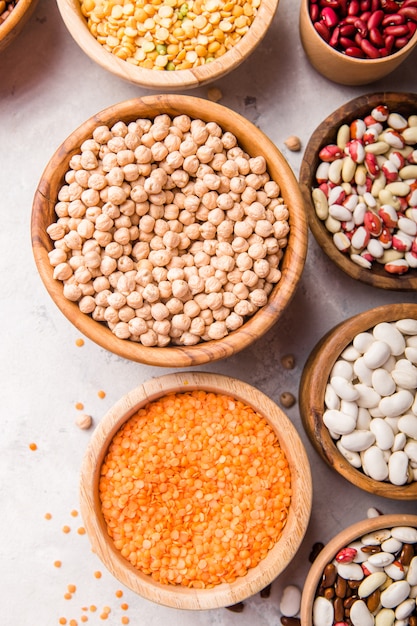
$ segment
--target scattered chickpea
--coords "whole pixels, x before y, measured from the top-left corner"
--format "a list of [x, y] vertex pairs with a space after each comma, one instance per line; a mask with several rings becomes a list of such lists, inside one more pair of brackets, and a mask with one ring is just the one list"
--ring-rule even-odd
[[221, 100], [223, 96], [223, 94], [221, 90], [217, 87], [209, 87], [207, 92], [207, 96], [210, 101], [217, 102]]
[[300, 138], [294, 135], [292, 135], [287, 138], [284, 142], [284, 143], [289, 150], [294, 151], [300, 151], [301, 147], [301, 142]]
[[91, 415], [86, 414], [82, 413], [84, 414], [79, 415], [76, 420], [75, 422], [78, 427], [83, 430], [87, 430], [91, 427], [93, 422], [92, 417]]
[[283, 392], [280, 396], [280, 401], [282, 405], [286, 408], [290, 408], [294, 405], [296, 401], [295, 397], [292, 393], [288, 392]]
[[284, 368], [289, 370], [294, 368], [295, 366], [295, 358], [293, 354], [285, 354], [281, 359], [281, 363]]

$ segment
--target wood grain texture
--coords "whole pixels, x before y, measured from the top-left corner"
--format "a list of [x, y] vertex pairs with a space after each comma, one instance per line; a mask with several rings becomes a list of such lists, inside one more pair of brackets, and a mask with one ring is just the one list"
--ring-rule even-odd
[[300, 186], [306, 209], [309, 226], [317, 242], [330, 259], [343, 271], [354, 279], [381, 289], [404, 291], [417, 291], [417, 269], [411, 269], [404, 275], [391, 275], [385, 271], [382, 265], [375, 262], [371, 270], [363, 268], [354, 263], [348, 256], [337, 249], [333, 242], [332, 235], [327, 229], [324, 223], [317, 217], [311, 195], [313, 189], [316, 185], [315, 173], [319, 164], [319, 151], [327, 144], [336, 142], [337, 131], [342, 124], [351, 122], [357, 118], [362, 118], [371, 112], [373, 107], [382, 103], [386, 103], [392, 111], [398, 112], [406, 116], [417, 113], [417, 94], [410, 93], [380, 92], [357, 97], [339, 108], [323, 120], [313, 133], [306, 147], [301, 165], [299, 178]]
[[[80, 505], [83, 518], [93, 549], [113, 575], [121, 582], [142, 596], [157, 603], [176, 608], [197, 610], [229, 606], [245, 599], [261, 590], [280, 574], [295, 555], [304, 536], [310, 516], [312, 501], [312, 487], [310, 467], [305, 449], [294, 426], [278, 406], [257, 389], [239, 380], [222, 375], [199, 372], [183, 372], [163, 376], [149, 380], [120, 399], [102, 419], [93, 434], [82, 464], [80, 484]], [[107, 532], [100, 505], [98, 491], [99, 474], [101, 465], [111, 440], [122, 424], [140, 408], [149, 402], [170, 392], [189, 391], [199, 389], [227, 394], [250, 405], [261, 414], [271, 425], [289, 462], [293, 493], [288, 518], [281, 537], [265, 558], [245, 576], [230, 584], [221, 584], [211, 589], [201, 590], [159, 584], [137, 570], [116, 550]]]
[[273, 19], [278, 8], [279, 0], [262, 0], [255, 18], [249, 30], [241, 40], [223, 56], [208, 64], [187, 70], [167, 71], [149, 70], [135, 66], [122, 60], [106, 50], [93, 36], [88, 29], [86, 21], [81, 12], [79, 0], [57, 0], [57, 4], [65, 25], [76, 42], [88, 56], [106, 70], [128, 81], [147, 88], [157, 90], [178, 90], [198, 87], [209, 83], [227, 74], [239, 66], [257, 47], [265, 35]]
[[404, 303], [385, 305], [368, 310], [337, 325], [324, 336], [313, 349], [307, 360], [302, 373], [299, 390], [299, 402], [301, 418], [305, 430], [317, 452], [326, 463], [347, 480], [362, 490], [384, 497], [401, 500], [412, 500], [417, 499], [417, 481], [403, 486], [396, 486], [390, 483], [372, 480], [361, 471], [354, 468], [340, 453], [323, 422], [325, 388], [333, 365], [341, 353], [359, 332], [367, 331], [380, 322], [388, 322], [403, 318], [410, 318], [417, 319], [417, 304]]
[[[248, 346], [273, 326], [291, 300], [301, 276], [305, 261], [307, 245], [307, 225], [301, 193], [296, 178], [282, 154], [263, 132], [237, 113], [221, 105], [203, 99], [179, 95], [159, 95], [140, 98], [123, 102], [108, 108], [88, 120], [72, 133], [53, 155], [42, 176], [34, 197], [31, 222], [32, 248], [39, 273], [51, 297], [65, 316], [86, 336], [104, 348], [125, 358], [147, 364], [168, 367], [186, 367], [214, 361], [230, 356]], [[53, 247], [46, 230], [47, 226], [55, 220], [54, 209], [58, 191], [62, 184], [71, 156], [78, 151], [82, 142], [91, 135], [94, 128], [101, 124], [111, 125], [120, 120], [131, 121], [141, 117], [153, 117], [162, 112], [172, 116], [186, 114], [208, 121], [215, 121], [224, 129], [234, 133], [242, 147], [251, 155], [265, 155], [270, 176], [279, 184], [282, 196], [289, 211], [290, 230], [287, 247], [280, 265], [282, 277], [269, 296], [268, 303], [253, 316], [240, 328], [221, 340], [206, 342], [187, 347], [150, 348], [131, 341], [119, 339], [107, 327], [79, 311], [78, 305], [64, 298], [62, 283], [53, 279], [53, 269], [49, 262], [48, 253]]]
[[330, 80], [340, 84], [354, 86], [368, 84], [376, 81], [393, 72], [411, 53], [417, 45], [417, 31], [404, 48], [394, 54], [376, 59], [359, 59], [348, 56], [336, 50], [326, 43], [315, 29], [309, 15], [309, 0], [301, 0], [299, 19], [299, 28], [301, 41], [305, 52], [311, 64], [317, 71]]
[[36, 7], [38, 0], [20, 0], [5, 21], [0, 26], [0, 51], [6, 48], [20, 33], [32, 15]]
[[383, 515], [375, 518], [362, 520], [354, 524], [343, 530], [330, 540], [316, 558], [309, 571], [303, 588], [300, 615], [301, 622], [302, 626], [312, 626], [312, 609], [317, 587], [320, 581], [325, 566], [332, 561], [339, 550], [360, 537], [367, 533], [396, 526], [409, 526], [417, 528], [417, 515], [397, 514]]

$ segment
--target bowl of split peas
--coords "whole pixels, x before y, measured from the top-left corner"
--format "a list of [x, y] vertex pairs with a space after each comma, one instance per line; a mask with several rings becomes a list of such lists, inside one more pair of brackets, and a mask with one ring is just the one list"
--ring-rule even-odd
[[295, 555], [306, 531], [311, 511], [312, 487], [308, 457], [297, 431], [282, 410], [270, 399], [251, 385], [227, 376], [202, 372], [182, 372], [152, 378], [122, 397], [101, 420], [91, 439], [82, 464], [80, 484], [81, 511], [93, 549], [116, 578], [142, 596], [159, 604], [176, 608], [198, 610], [231, 606], [264, 589], [281, 573]]
[[339, 2], [319, 2], [315, 0], [302, 0], [300, 4], [299, 27], [301, 41], [306, 55], [314, 69], [329, 80], [339, 84], [354, 86], [373, 83], [394, 72], [415, 50], [417, 43], [417, 10], [413, 0], [397, 2], [374, 0]]
[[207, 84], [225, 75], [236, 68], [254, 51], [265, 35], [277, 11], [279, 0], [231, 0], [226, 3], [215, 0], [173, 0], [169, 2], [151, 3], [133, 1], [127, 4], [114, 1], [98, 4], [90, 0], [58, 0], [58, 6], [65, 24], [76, 42], [88, 56], [106, 70], [128, 81], [146, 88], [158, 90], [178, 90], [192, 88]]
[[167, 367], [186, 367], [223, 359], [251, 345], [276, 323], [294, 295], [304, 266], [307, 242], [307, 226], [301, 194], [294, 174], [281, 153], [260, 129], [238, 114], [221, 105], [191, 96], [163, 95], [134, 99], [111, 106], [86, 121], [61, 145], [46, 166], [34, 198], [32, 213], [32, 246], [37, 267], [46, 289], [62, 313], [88, 338], [121, 357], [146, 364]]
[[38, 0], [21, 0], [5, 1], [0, 2], [0, 51], [6, 48], [19, 34], [30, 18], [34, 11]]
[[374, 495], [397, 500], [416, 500], [417, 493], [417, 303], [399, 303], [379, 306], [362, 312], [336, 325], [319, 340], [307, 359], [301, 377], [299, 391], [300, 414], [304, 428], [315, 450], [327, 465], [356, 487]]
[[351, 278], [377, 288], [395, 291], [416, 291], [417, 284], [417, 93], [381, 92], [362, 95], [343, 104], [325, 118], [313, 132], [305, 149], [300, 170], [299, 182], [307, 213], [309, 226], [318, 244], [333, 263]]

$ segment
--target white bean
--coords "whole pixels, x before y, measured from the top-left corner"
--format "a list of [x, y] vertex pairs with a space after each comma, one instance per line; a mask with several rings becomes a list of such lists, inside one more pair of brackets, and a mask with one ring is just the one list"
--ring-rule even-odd
[[391, 350], [391, 354], [397, 356], [401, 355], [404, 351], [405, 347], [405, 340], [403, 334], [392, 324], [388, 322], [383, 322], [378, 324], [374, 326], [373, 333], [374, 337], [378, 340], [383, 341], [388, 344]]
[[281, 599], [280, 604], [280, 611], [284, 616], [291, 617], [296, 616], [300, 609], [301, 599], [301, 591], [297, 586], [293, 585], [289, 585], [284, 588]]
[[379, 407], [383, 414], [384, 414], [388, 417], [393, 417], [402, 415], [406, 411], [410, 408], [414, 400], [413, 394], [409, 391], [404, 389], [399, 391], [395, 393], [390, 396], [382, 398], [379, 404]]
[[393, 626], [395, 619], [395, 612], [391, 609], [383, 608], [375, 615], [375, 626]]
[[417, 528], [412, 527], [408, 526], [397, 526], [391, 529], [391, 535], [395, 538], [404, 543], [413, 543], [411, 544], [417, 543]]
[[371, 446], [375, 441], [375, 435], [371, 431], [363, 430], [355, 430], [350, 433], [341, 436], [341, 444], [348, 450], [355, 452], [360, 452], [365, 450]]
[[414, 556], [410, 562], [408, 569], [407, 575], [406, 579], [410, 586], [414, 586], [417, 585], [417, 556]]
[[405, 414], [400, 417], [398, 421], [398, 427], [401, 432], [411, 439], [417, 440], [417, 416], [410, 414]]
[[377, 446], [382, 450], [387, 450], [393, 447], [394, 441], [394, 434], [392, 429], [389, 425], [384, 419], [380, 418], [373, 418], [370, 423], [370, 428], [371, 432], [375, 435], [375, 441]]
[[332, 626], [334, 617], [334, 610], [332, 602], [326, 598], [322, 596], [318, 596], [315, 600], [313, 606], [313, 626]]
[[373, 370], [371, 376], [371, 382], [373, 387], [377, 393], [381, 396], [388, 396], [395, 392], [396, 388], [396, 384], [391, 374], [386, 370], [382, 368], [378, 368]]
[[377, 446], [369, 446], [362, 454], [362, 466], [365, 473], [371, 478], [378, 481], [384, 481], [389, 475], [389, 468], [384, 458], [383, 451]]
[[377, 589], [384, 584], [387, 579], [387, 574], [384, 572], [376, 572], [364, 578], [358, 588], [358, 594], [360, 598], [368, 597], [370, 595]]
[[400, 486], [406, 484], [408, 477], [408, 457], [405, 452], [400, 450], [392, 453], [388, 461], [389, 479], [392, 484]]
[[349, 401], [353, 401], [359, 398], [359, 392], [355, 389], [353, 385], [344, 378], [340, 376], [334, 376], [330, 378], [330, 383], [336, 393], [340, 398]]
[[365, 352], [364, 355], [364, 359], [365, 365], [371, 369], [375, 369], [382, 366], [391, 354], [390, 347], [386, 342], [377, 340], [373, 342]]
[[381, 605], [386, 608], [393, 608], [397, 607], [400, 603], [407, 599], [410, 591], [410, 586], [408, 582], [404, 580], [400, 581], [396, 581], [393, 583], [382, 592], [380, 597]]
[[345, 435], [353, 432], [355, 428], [356, 424], [356, 419], [350, 415], [341, 412], [341, 411], [334, 409], [330, 409], [325, 411], [323, 415], [323, 421], [325, 425], [329, 430], [338, 435]]
[[[396, 620], [406, 620], [412, 613], [416, 607], [416, 602], [413, 598], [408, 598], [399, 604], [395, 610], [395, 616]], [[406, 623], [408, 624], [408, 620]]]
[[350, 620], [354, 626], [374, 626], [374, 618], [372, 614], [369, 610], [366, 604], [363, 600], [358, 600], [352, 604], [350, 612]]

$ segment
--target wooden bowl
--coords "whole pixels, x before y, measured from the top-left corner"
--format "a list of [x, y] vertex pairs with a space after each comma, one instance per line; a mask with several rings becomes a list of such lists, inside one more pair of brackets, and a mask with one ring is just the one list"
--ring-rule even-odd
[[385, 305], [368, 310], [356, 315], [337, 325], [326, 334], [314, 347], [305, 364], [300, 381], [299, 396], [300, 412], [304, 428], [318, 454], [328, 465], [352, 484], [367, 492], [387, 498], [403, 500], [412, 500], [417, 499], [417, 481], [401, 486], [397, 486], [391, 483], [373, 480], [360, 470], [353, 467], [341, 454], [323, 421], [325, 389], [333, 366], [340, 355], [358, 333], [367, 331], [382, 322], [389, 322], [404, 318], [410, 318], [417, 319], [417, 304], [406, 303]]
[[[161, 376], [148, 381], [134, 389], [115, 404], [100, 422], [92, 436], [82, 464], [80, 487], [81, 511], [93, 549], [111, 573], [121, 582], [142, 596], [157, 603], [176, 608], [199, 610], [229, 606], [239, 602], [263, 589], [284, 570], [297, 551], [305, 533], [310, 516], [312, 495], [312, 486], [309, 463], [304, 447], [294, 426], [278, 406], [258, 390], [244, 382], [221, 375], [198, 372], [183, 372]], [[289, 463], [292, 486], [292, 498], [283, 532], [277, 542], [259, 564], [231, 583], [221, 583], [211, 588], [199, 589], [175, 585], [161, 584], [132, 566], [114, 546], [113, 542], [109, 537], [99, 501], [98, 484], [101, 465], [113, 436], [134, 413], [149, 402], [170, 393], [185, 392], [194, 390], [201, 390], [228, 395], [247, 404], [264, 417], [275, 431], [280, 445]]]
[[395, 275], [387, 273], [381, 264], [374, 262], [371, 270], [361, 267], [351, 260], [349, 256], [338, 250], [333, 242], [332, 234], [328, 231], [323, 221], [318, 218], [311, 195], [313, 188], [317, 186], [315, 174], [320, 161], [318, 156], [321, 148], [330, 143], [336, 143], [337, 131], [342, 124], [349, 123], [358, 118], [363, 119], [376, 106], [382, 103], [386, 103], [391, 111], [400, 113], [406, 116], [417, 113], [417, 94], [407, 93], [383, 92], [359, 96], [346, 103], [325, 118], [321, 124], [314, 131], [305, 149], [300, 170], [299, 180], [308, 219], [309, 226], [317, 242], [330, 259], [343, 271], [353, 278], [374, 287], [390, 290], [407, 291], [417, 291], [417, 269], [410, 269], [407, 273], [400, 275]]
[[[147, 364], [168, 367], [185, 367], [213, 361], [227, 357], [245, 348], [267, 331], [277, 321], [292, 297], [301, 275], [305, 260], [307, 243], [307, 226], [301, 194], [296, 179], [284, 157], [270, 140], [257, 128], [243, 117], [221, 105], [194, 97], [178, 95], [161, 95], [144, 97], [123, 102], [107, 109], [89, 119], [70, 135], [52, 157], [44, 172], [34, 197], [32, 216], [32, 241], [34, 257], [41, 277], [51, 297], [63, 313], [81, 332], [104, 348], [125, 358]], [[46, 232], [47, 226], [56, 220], [54, 208], [59, 190], [70, 159], [86, 138], [91, 136], [93, 129], [102, 124], [112, 125], [119, 120], [131, 121], [141, 117], [153, 118], [161, 112], [173, 115], [186, 114], [193, 118], [217, 122], [222, 128], [235, 134], [240, 145], [251, 155], [265, 155], [270, 176], [279, 184], [282, 197], [288, 208], [290, 229], [287, 246], [280, 264], [282, 276], [269, 296], [267, 304], [259, 310], [239, 329], [228, 334], [224, 339], [209, 341], [186, 347], [167, 347], [161, 348], [147, 347], [131, 341], [117, 338], [108, 327], [81, 313], [77, 304], [66, 299], [63, 295], [63, 284], [53, 279], [53, 269], [49, 262], [48, 253], [52, 248], [52, 242]]]
[[375, 59], [361, 59], [347, 56], [331, 47], [318, 33], [314, 27], [309, 14], [309, 0], [301, 0], [299, 19], [299, 29], [302, 45], [309, 61], [314, 68], [327, 79], [340, 84], [354, 86], [368, 84], [376, 81], [393, 72], [413, 51], [417, 44], [417, 31], [405, 46], [395, 53], [388, 56]]
[[304, 584], [302, 595], [300, 612], [301, 624], [304, 626], [312, 626], [312, 610], [317, 588], [320, 582], [325, 566], [332, 561], [339, 550], [368, 533], [397, 526], [404, 526], [417, 527], [417, 515], [401, 514], [397, 514], [383, 515], [373, 518], [363, 520], [356, 523], [343, 530], [331, 539], [325, 546], [315, 559], [310, 569]]
[[33, 13], [37, 4], [37, 0], [19, 0], [15, 7], [6, 19], [0, 26], [0, 51], [6, 48], [15, 38], [21, 31]]
[[279, 0], [262, 0], [259, 7], [258, 12], [248, 31], [242, 39], [222, 56], [207, 64], [189, 69], [170, 71], [162, 71], [145, 69], [127, 62], [108, 51], [99, 43], [89, 31], [86, 20], [82, 15], [79, 0], [57, 0], [58, 7], [64, 22], [75, 41], [88, 56], [106, 70], [121, 78], [146, 88], [165, 91], [178, 90], [193, 88], [213, 82], [236, 68], [254, 51], [265, 35], [277, 11]]

